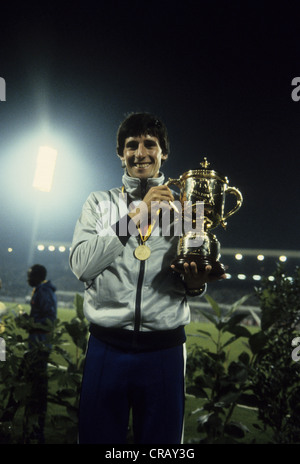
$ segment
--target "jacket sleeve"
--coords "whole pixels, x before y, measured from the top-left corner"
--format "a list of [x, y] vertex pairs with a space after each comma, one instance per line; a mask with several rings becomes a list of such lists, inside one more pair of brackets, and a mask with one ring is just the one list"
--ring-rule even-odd
[[35, 305], [37, 309], [36, 313], [33, 315], [38, 323], [46, 324], [49, 319], [52, 323], [56, 320], [57, 307], [56, 300], [52, 292], [48, 288], [41, 286], [37, 293]]
[[103, 194], [100, 199], [95, 194], [91, 194], [88, 198], [83, 207], [81, 215], [78, 220], [75, 227], [70, 255], [70, 266], [72, 271], [78, 279], [84, 282], [92, 280], [104, 270], [118, 256], [122, 253], [125, 245], [118, 237], [116, 233], [116, 228], [111, 226], [118, 221], [118, 213], [117, 208], [111, 201], [108, 193]]

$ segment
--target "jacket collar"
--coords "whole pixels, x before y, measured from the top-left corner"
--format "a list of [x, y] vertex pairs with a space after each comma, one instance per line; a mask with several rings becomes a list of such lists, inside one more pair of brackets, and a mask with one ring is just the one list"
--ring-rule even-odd
[[138, 200], [143, 199], [146, 193], [150, 188], [154, 186], [163, 185], [165, 178], [164, 174], [160, 172], [158, 177], [145, 179], [145, 181], [138, 178], [131, 177], [125, 172], [122, 177], [122, 181], [126, 192], [132, 200]]

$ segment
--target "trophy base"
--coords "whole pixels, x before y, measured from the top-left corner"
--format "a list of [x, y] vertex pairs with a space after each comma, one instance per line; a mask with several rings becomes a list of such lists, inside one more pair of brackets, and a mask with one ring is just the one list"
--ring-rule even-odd
[[177, 270], [182, 271], [184, 270], [184, 266], [183, 266], [185, 262], [189, 263], [194, 262], [196, 263], [198, 271], [205, 271], [206, 266], [208, 265], [212, 267], [210, 274], [210, 276], [219, 277], [224, 274], [226, 270], [224, 265], [218, 261], [214, 260], [209, 257], [199, 256], [194, 256], [190, 255], [183, 257], [177, 257], [172, 263], [176, 268]]

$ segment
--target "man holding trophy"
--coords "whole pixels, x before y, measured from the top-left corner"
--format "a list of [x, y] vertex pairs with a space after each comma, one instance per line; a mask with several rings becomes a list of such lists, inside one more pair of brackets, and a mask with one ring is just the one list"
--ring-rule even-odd
[[[79, 423], [79, 443], [126, 444], [130, 410], [135, 444], [181, 444], [184, 412], [185, 327], [190, 321], [188, 297], [199, 298], [205, 291], [207, 282], [225, 278], [224, 268], [218, 262], [218, 251], [212, 252], [218, 242], [208, 229], [216, 226], [224, 219], [221, 212], [226, 180], [206, 178], [206, 193], [213, 195], [218, 207], [207, 205], [201, 196], [202, 180], [191, 174], [179, 179], [167, 181], [160, 170], [161, 166], [168, 158], [169, 144], [167, 129], [159, 119], [147, 113], [129, 115], [120, 125], [117, 136], [117, 152], [124, 168], [121, 187], [91, 193], [85, 203], [75, 228], [70, 256], [70, 266], [76, 277], [85, 283], [84, 313], [90, 324], [90, 334], [81, 392]], [[194, 206], [196, 196], [204, 205], [201, 241], [193, 247], [194, 231], [188, 231], [188, 237], [174, 234], [176, 219], [180, 221], [178, 206], [191, 199], [191, 218], [195, 220]], [[165, 234], [162, 225], [164, 214], [172, 219], [168, 230], [174, 233]], [[181, 189], [180, 197], [168, 187], [173, 183]], [[196, 182], [196, 187], [193, 195], [191, 185]]]

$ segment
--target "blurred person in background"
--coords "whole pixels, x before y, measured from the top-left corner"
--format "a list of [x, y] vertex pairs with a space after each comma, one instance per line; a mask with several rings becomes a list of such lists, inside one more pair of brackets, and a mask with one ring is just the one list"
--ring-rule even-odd
[[[57, 315], [57, 298], [55, 293], [56, 289], [50, 280], [46, 280], [47, 272], [46, 268], [39, 264], [35, 264], [28, 269], [27, 274], [27, 282], [33, 289], [30, 304], [30, 313], [20, 312], [18, 320], [18, 325], [29, 332], [29, 350], [26, 352], [18, 373], [20, 380], [24, 381], [31, 385], [31, 390], [25, 411], [25, 418], [30, 421], [30, 418], [34, 418], [33, 425], [28, 428], [32, 431], [29, 436], [24, 437], [25, 443], [29, 443], [36, 442], [42, 445], [45, 441], [44, 434], [44, 429], [47, 406], [48, 378], [47, 377], [47, 365], [52, 346], [51, 345], [51, 335]], [[14, 397], [14, 392], [12, 391], [4, 414], [1, 421], [12, 421], [18, 408], [19, 404]]]

